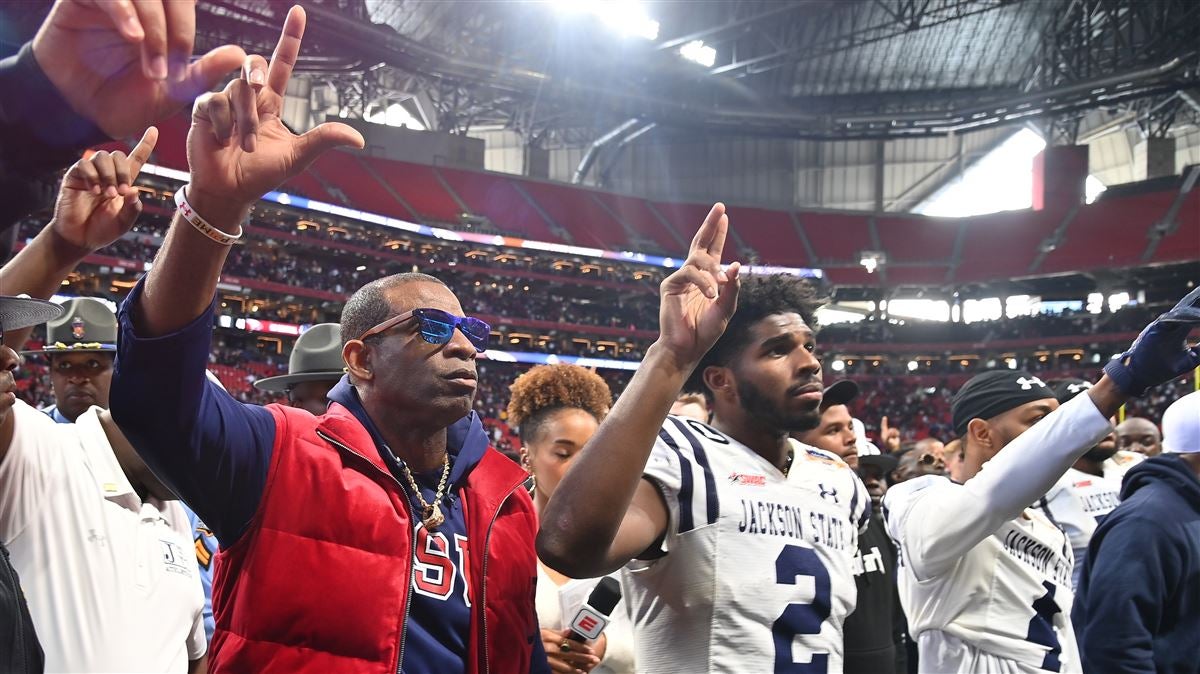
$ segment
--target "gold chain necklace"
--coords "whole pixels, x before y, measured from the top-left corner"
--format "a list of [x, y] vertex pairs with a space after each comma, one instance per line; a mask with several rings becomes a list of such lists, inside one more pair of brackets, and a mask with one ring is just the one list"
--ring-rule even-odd
[[432, 504], [428, 503], [424, 498], [406, 462], [398, 461], [412, 489], [422, 508], [422, 521], [426, 529], [432, 529], [443, 524], [445, 520], [439, 505], [444, 496], [450, 472], [450, 465], [448, 453], [444, 454], [442, 475]]

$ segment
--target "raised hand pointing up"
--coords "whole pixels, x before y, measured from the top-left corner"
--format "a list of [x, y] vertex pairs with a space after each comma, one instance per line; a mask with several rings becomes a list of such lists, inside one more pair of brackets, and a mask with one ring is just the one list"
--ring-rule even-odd
[[91, 252], [108, 245], [130, 230], [142, 208], [138, 193], [133, 184], [154, 148], [158, 138], [158, 130], [151, 126], [131, 153], [100, 151], [78, 161], [68, 170], [57, 198], [52, 226], [54, 231], [66, 242], [79, 248], [81, 252]]
[[280, 118], [284, 95], [299, 53], [306, 23], [305, 11], [296, 5], [289, 12], [279, 41], [269, 63], [261, 56], [250, 56], [244, 61], [242, 77], [231, 82], [222, 92], [207, 94], [197, 99], [193, 111], [193, 121], [187, 142], [187, 152], [191, 175], [188, 197], [195, 211], [218, 227], [234, 227], [252, 204], [264, 194], [302, 171], [323, 152], [340, 145], [362, 148], [363, 137], [350, 126], [339, 123], [324, 123], [301, 135], [294, 134], [283, 125]]

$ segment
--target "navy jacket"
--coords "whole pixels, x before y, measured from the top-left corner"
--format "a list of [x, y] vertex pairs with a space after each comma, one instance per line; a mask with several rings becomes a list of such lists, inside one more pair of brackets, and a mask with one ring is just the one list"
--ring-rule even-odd
[[1086, 672], [1200, 673], [1200, 478], [1177, 454], [1151, 458], [1131, 470], [1124, 479], [1120, 505], [1107, 516], [1091, 538], [1083, 578], [1072, 614]]

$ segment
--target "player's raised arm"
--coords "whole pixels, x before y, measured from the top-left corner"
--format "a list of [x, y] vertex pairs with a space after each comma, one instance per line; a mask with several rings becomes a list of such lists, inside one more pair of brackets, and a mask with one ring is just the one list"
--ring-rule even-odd
[[296, 6], [289, 13], [270, 63], [260, 55], [246, 58], [241, 76], [219, 93], [209, 93], [196, 100], [187, 141], [189, 183], [177, 191], [178, 210], [153, 267], [127, 297], [119, 314], [120, 337], [110, 396], [111, 415], [150, 468], [228, 543], [243, 532], [261, 497], [274, 435], [273, 419], [265, 409], [241, 404], [205, 377], [211, 343], [213, 298], [221, 269], [252, 204], [265, 193], [301, 171], [323, 152], [337, 145], [362, 145], [362, 136], [345, 124], [327, 123], [297, 137], [280, 122], [283, 96], [300, 48], [305, 25], [304, 11]]
[[1200, 288], [1190, 293], [1171, 310], [1148, 325], [1125, 353], [1109, 362], [1100, 381], [1088, 391], [1046, 416], [999, 451], [984, 467], [959, 488], [938, 490], [936, 495], [919, 493], [919, 483], [894, 489], [885, 500], [890, 532], [904, 547], [907, 560], [921, 578], [933, 575], [992, 534], [1002, 523], [1017, 517], [1051, 487], [1081, 455], [1112, 430], [1109, 420], [1129, 397], [1140, 396], [1149, 389], [1200, 366], [1200, 348], [1187, 346], [1189, 330], [1200, 324]]
[[300, 49], [306, 21], [303, 9], [294, 6], [288, 15], [278, 44], [269, 63], [261, 56], [247, 57], [241, 77], [234, 80], [221, 92], [205, 94], [196, 101], [186, 144], [191, 182], [180, 190], [185, 195], [136, 306], [133, 319], [144, 337], [175, 331], [200, 315], [212, 301], [220, 271], [231, 246], [240, 236], [242, 223], [252, 206], [262, 195], [302, 171], [322, 153], [339, 145], [363, 147], [362, 135], [342, 123], [324, 123], [301, 135], [292, 134], [280, 120], [284, 94]]
[[739, 265], [735, 262], [722, 272], [721, 259], [729, 222], [723, 203], [715, 204], [691, 243], [689, 254], [682, 267], [663, 281], [660, 288], [660, 335], [617, 403], [574, 462], [541, 515], [541, 526], [537, 541], [538, 553], [543, 562], [568, 576], [583, 577], [609, 573], [649, 547], [666, 530], [666, 509], [653, 487], [641, 477], [661, 425], [691, 371], [724, 330], [736, 307]]

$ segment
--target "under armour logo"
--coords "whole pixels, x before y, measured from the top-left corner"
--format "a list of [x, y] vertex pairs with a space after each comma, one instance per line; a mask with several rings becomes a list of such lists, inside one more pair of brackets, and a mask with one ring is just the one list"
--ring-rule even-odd
[[1035, 384], [1041, 387], [1046, 387], [1045, 383], [1036, 376], [1032, 376], [1028, 378], [1024, 377], [1018, 378], [1017, 383], [1022, 386], [1022, 390], [1031, 390]]
[[837, 489], [828, 487], [823, 483], [819, 483], [821, 498], [831, 500], [836, 504], [840, 503], [837, 494]]
[[1067, 385], [1067, 390], [1070, 394], [1075, 395], [1092, 388], [1092, 384], [1089, 382], [1081, 382]]

